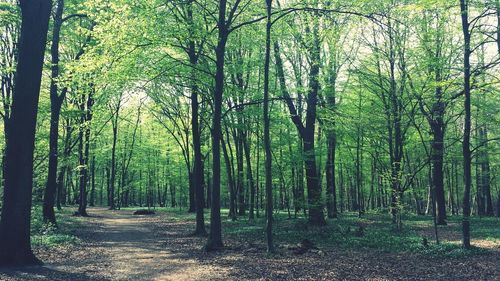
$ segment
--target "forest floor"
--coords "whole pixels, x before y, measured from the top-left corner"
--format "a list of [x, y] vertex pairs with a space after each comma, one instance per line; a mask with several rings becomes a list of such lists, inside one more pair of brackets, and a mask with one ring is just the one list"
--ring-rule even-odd
[[[59, 223], [70, 233], [76, 237], [77, 243], [52, 244], [47, 240], [35, 241], [35, 254], [45, 262], [45, 266], [0, 270], [0, 280], [69, 280], [73, 281], [84, 280], [94, 281], [101, 280], [500, 280], [500, 220], [496, 218], [484, 219], [480, 222], [472, 222], [476, 226], [474, 245], [479, 248], [471, 252], [465, 252], [459, 248], [460, 234], [457, 221], [450, 220], [449, 225], [440, 228], [441, 239], [448, 241], [436, 246], [432, 241], [432, 228], [428, 222], [422, 219], [408, 219], [409, 229], [402, 233], [393, 233], [384, 227], [388, 221], [378, 222], [379, 215], [359, 220], [353, 216], [330, 222], [328, 227], [320, 229], [307, 227], [303, 220], [280, 218], [277, 222], [276, 238], [277, 250], [275, 254], [266, 254], [262, 231], [262, 218], [251, 222], [242, 218], [235, 222], [224, 221], [224, 234], [225, 250], [213, 253], [206, 253], [202, 251], [206, 238], [193, 237], [189, 235], [193, 229], [193, 215], [178, 211], [160, 211], [150, 216], [133, 216], [133, 210], [110, 211], [100, 208], [90, 208], [90, 218], [74, 218], [68, 210], [59, 217], [65, 223]], [[315, 246], [304, 250], [300, 242], [308, 238]], [[429, 240], [430, 246], [422, 246], [424, 235]]]

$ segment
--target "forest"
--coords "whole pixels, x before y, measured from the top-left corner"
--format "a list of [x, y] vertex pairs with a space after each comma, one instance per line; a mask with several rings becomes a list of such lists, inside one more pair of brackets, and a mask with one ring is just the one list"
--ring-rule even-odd
[[0, 280], [500, 280], [500, 25], [500, 0], [100, 0], [0, 0], [0, 137], [0, 197]]

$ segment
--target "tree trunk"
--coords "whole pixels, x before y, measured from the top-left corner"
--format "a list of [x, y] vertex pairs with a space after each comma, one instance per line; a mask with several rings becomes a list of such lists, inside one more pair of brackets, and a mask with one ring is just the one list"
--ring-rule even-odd
[[277, 71], [277, 73], [282, 93], [288, 106], [292, 120], [296, 126], [303, 142], [304, 164], [306, 172], [306, 179], [308, 194], [309, 222], [314, 225], [322, 225], [326, 224], [323, 212], [323, 205], [321, 201], [321, 189], [318, 178], [314, 147], [315, 139], [315, 131], [316, 113], [318, 98], [319, 84], [318, 77], [320, 68], [319, 63], [320, 56], [319, 36], [315, 27], [314, 36], [315, 42], [310, 51], [312, 57], [311, 60], [313, 62], [309, 75], [309, 91], [306, 102], [308, 106], [306, 117], [306, 125], [304, 126], [298, 115], [294, 105], [286, 88], [286, 84], [284, 76], [283, 62], [280, 56], [280, 51], [279, 44], [275, 42], [274, 47]]
[[226, 20], [226, 16], [227, 0], [219, 0], [218, 31], [218, 37], [217, 46], [215, 51], [216, 57], [216, 73], [215, 78], [214, 101], [213, 107], [214, 109], [212, 121], [212, 149], [213, 157], [212, 170], [213, 178], [211, 206], [211, 215], [210, 232], [205, 249], [208, 251], [215, 250], [223, 247], [220, 211], [220, 176], [221, 171], [220, 162], [220, 145], [222, 133], [221, 123], [222, 115], [222, 104], [224, 89], [224, 79], [225, 51], [229, 32]]
[[[196, 41], [190, 40], [188, 44], [188, 54], [190, 61], [190, 63], [193, 68], [191, 72], [191, 127], [193, 142], [193, 149], [194, 159], [192, 176], [193, 176], [194, 195], [196, 214], [196, 225], [194, 234], [202, 236], [208, 235], [205, 229], [204, 213], [203, 168], [203, 158], [201, 150], [201, 134], [199, 122], [199, 103], [198, 99], [199, 93], [198, 85], [196, 83], [196, 74], [195, 69], [198, 63], [198, 56], [196, 52]], [[187, 14], [190, 33], [191, 37], [194, 32], [192, 3], [190, 0], [187, 7]]]
[[226, 166], [227, 180], [227, 184], [229, 191], [230, 195], [230, 199], [229, 217], [233, 221], [237, 220], [236, 213], [236, 208], [235, 204], [236, 200], [236, 190], [234, 186], [234, 176], [232, 172], [233, 170], [231, 166], [231, 162], [229, 156], [227, 148], [226, 143], [222, 137], [221, 139], [221, 144], [223, 151], [224, 158]]
[[321, 186], [319, 181], [315, 153], [315, 140], [314, 136], [315, 132], [316, 116], [316, 112], [318, 101], [318, 94], [320, 86], [319, 82], [320, 66], [320, 53], [319, 24], [315, 18], [313, 25], [312, 36], [312, 44], [309, 51], [311, 66], [309, 73], [309, 90], [306, 101], [308, 107], [307, 108], [305, 124], [303, 137], [304, 143], [304, 149], [306, 176], [309, 210], [309, 222], [313, 225], [325, 225], [326, 223], [323, 211], [323, 203], [321, 199]]
[[[191, 103], [192, 111], [191, 122], [193, 138], [194, 161], [193, 172], [193, 182], [195, 193], [196, 215], [196, 223], [195, 234], [204, 236], [207, 234], [205, 229], [204, 216], [204, 202], [203, 179], [203, 170], [201, 146], [199, 123], [199, 115], [198, 88], [194, 81], [195, 77], [195, 73], [193, 71], [193, 84], [191, 90], [192, 98]], [[194, 62], [192, 59], [192, 63]]]
[[[238, 215], [243, 216], [245, 215], [246, 206], [245, 205], [245, 197], [244, 178], [243, 176], [244, 172], [243, 147], [242, 134], [241, 129], [237, 129], [236, 137], [235, 141], [236, 149], [237, 171], [236, 180], [237, 178], [237, 183], [238, 205]], [[238, 124], [242, 124], [242, 122], [238, 122]]]
[[433, 140], [432, 138], [431, 148], [432, 152], [431, 156], [432, 170], [432, 184], [434, 189], [437, 208], [436, 220], [438, 225], [446, 225], [446, 206], [444, 186], [443, 168], [444, 150], [444, 133], [443, 129], [444, 125], [441, 118], [441, 122], [438, 122], [432, 126], [431, 125]]
[[113, 134], [111, 162], [110, 180], [109, 191], [109, 209], [113, 211], [116, 207], [115, 206], [115, 190], [116, 168], [116, 146], [117, 142], [118, 122], [118, 111], [117, 109], [115, 120], [112, 125], [113, 125]]
[[59, 119], [62, 103], [65, 97], [66, 89], [63, 89], [61, 95], [59, 95], [58, 90], [57, 80], [59, 76], [59, 52], [60, 34], [62, 23], [62, 17], [64, 9], [64, 0], [58, 0], [57, 7], [54, 18], [54, 25], [52, 35], [51, 58], [51, 76], [50, 91], [51, 109], [50, 122], [49, 145], [49, 157], [47, 181], [44, 193], [43, 212], [43, 221], [55, 224], [56, 220], [54, 209], [55, 198], [57, 187], [58, 150]]
[[487, 128], [488, 127], [484, 126], [478, 130], [480, 130], [481, 140], [484, 145], [483, 146], [481, 156], [482, 156], [481, 163], [481, 176], [482, 174], [481, 180], [483, 192], [485, 200], [485, 214], [488, 216], [494, 216], [494, 211], [493, 202], [491, 192], [491, 185], [490, 168], [488, 146], [488, 133]]
[[92, 158], [91, 165], [90, 164], [91, 174], [91, 188], [90, 197], [89, 206], [94, 207], [95, 205], [95, 197], [96, 193], [95, 186], [95, 175], [96, 171], [95, 164], [95, 154]]
[[36, 127], [37, 111], [48, 25], [51, 9], [51, 0], [20, 0], [21, 18], [21, 32], [18, 45], [18, 60], [15, 79], [15, 87], [12, 99], [11, 117], [8, 123], [8, 136], [5, 152], [5, 177], [3, 203], [0, 224], [0, 266], [11, 265], [22, 265], [40, 263], [31, 251], [30, 230], [30, 225], [33, 181], [33, 157]]
[[250, 146], [248, 136], [246, 132], [243, 136], [243, 145], [245, 154], [247, 175], [248, 185], [248, 186], [250, 190], [250, 202], [249, 215], [249, 219], [254, 219], [255, 194], [255, 184], [252, 171], [251, 163]]
[[85, 123], [84, 117], [82, 117], [80, 126], [79, 139], [78, 151], [79, 155], [79, 165], [78, 170], [79, 168], [79, 201], [78, 199], [79, 206], [78, 211], [78, 215], [83, 216], [89, 216], [86, 212], [86, 206], [87, 202], [86, 197], [87, 172], [85, 153], [85, 145], [86, 139], [84, 131], [84, 121]]
[[80, 173], [79, 180], [79, 187], [80, 191], [78, 215], [82, 216], [88, 216], [86, 209], [87, 205], [87, 187], [88, 179], [89, 161], [90, 139], [90, 135], [91, 129], [90, 124], [92, 117], [92, 108], [93, 102], [92, 91], [86, 97], [86, 101], [81, 105], [82, 111], [83, 109], [81, 120], [80, 136], [79, 153], [80, 165], [79, 169]]
[[266, 232], [267, 252], [273, 252], [274, 250], [272, 229], [273, 227], [273, 203], [272, 180], [272, 157], [271, 148], [270, 129], [269, 106], [269, 73], [270, 63], [271, 41], [271, 32], [272, 24], [271, 20], [272, 0], [266, 0], [267, 21], [266, 28], [265, 64], [264, 67], [264, 97], [263, 110], [264, 134], [265, 164], [265, 175], [266, 197]]
[[468, 249], [471, 247], [470, 240], [470, 215], [471, 209], [470, 204], [471, 180], [471, 151], [470, 146], [471, 124], [471, 85], [470, 81], [471, 77], [471, 66], [470, 62], [471, 48], [471, 40], [468, 17], [468, 7], [465, 0], [460, 0], [461, 15], [462, 29], [464, 37], [463, 67], [464, 88], [464, 109], [465, 113], [464, 122], [463, 152], [464, 164], [464, 184], [463, 205], [463, 209], [462, 232], [463, 236], [462, 243], [464, 248]]

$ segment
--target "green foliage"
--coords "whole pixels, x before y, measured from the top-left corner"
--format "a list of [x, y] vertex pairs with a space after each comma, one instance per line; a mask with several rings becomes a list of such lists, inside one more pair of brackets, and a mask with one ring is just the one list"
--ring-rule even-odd
[[20, 19], [20, 11], [17, 5], [13, 3], [8, 3], [11, 1], [6, 1], [8, 2], [4, 2], [0, 3], [0, 27], [4, 27], [8, 25], [10, 25], [17, 24]]
[[427, 246], [423, 246], [415, 243], [411, 249], [413, 252], [436, 258], [457, 258], [457, 259], [470, 257], [470, 256], [483, 254], [487, 252], [487, 250], [480, 248], [473, 247], [472, 249], [468, 250], [464, 249], [460, 244], [454, 243], [448, 243], [446, 242], [438, 244], [433, 243], [433, 244]]
[[[274, 237], [278, 246], [285, 249], [290, 245], [295, 245], [306, 238], [314, 243], [319, 249], [339, 249], [344, 251], [355, 250], [365, 250], [395, 253], [415, 254], [433, 258], [451, 258], [462, 259], [474, 255], [484, 254], [491, 250], [476, 247], [470, 250], [464, 250], [458, 241], [442, 241], [437, 245], [432, 236], [423, 236], [420, 232], [425, 229], [432, 233], [432, 221], [430, 217], [406, 215], [404, 219], [405, 223], [402, 230], [395, 231], [387, 214], [368, 213], [362, 218], [358, 218], [356, 213], [342, 214], [339, 219], [329, 220], [327, 227], [311, 227], [304, 218], [288, 219], [286, 212], [277, 212], [275, 216], [275, 226]], [[259, 243], [265, 233], [265, 218], [259, 218], [249, 221], [244, 218], [233, 221], [228, 218], [228, 210], [223, 208], [222, 213], [224, 228], [224, 235], [241, 243]], [[500, 242], [499, 222], [496, 218], [483, 219], [473, 218], [472, 222], [474, 231], [473, 236], [478, 239]], [[182, 221], [190, 221], [194, 219], [193, 215], [168, 208], [156, 209], [157, 212], [167, 212], [169, 220]], [[455, 226], [440, 227], [440, 231], [456, 233]], [[458, 217], [450, 217], [450, 221], [454, 223], [461, 219]], [[423, 242], [424, 237], [428, 241], [426, 246]], [[364, 229], [360, 232], [360, 227]]]
[[[444, 174], [448, 205], [461, 208], [463, 177], [461, 138], [463, 133], [462, 78], [462, 39], [458, 5], [445, 0], [375, 1], [309, 1], [289, 0], [276, 3], [271, 38], [281, 46], [285, 83], [302, 123], [306, 120], [311, 64], [320, 65], [314, 155], [304, 155], [298, 131], [291, 120], [289, 109], [283, 100], [274, 60], [270, 69], [272, 177], [277, 221], [275, 231], [278, 243], [295, 243], [306, 237], [321, 245], [344, 249], [363, 248], [394, 252], [409, 252], [432, 256], [463, 256], [468, 254], [451, 243], [422, 245], [421, 229], [432, 227], [430, 219], [411, 216], [418, 208], [421, 213], [428, 202], [431, 130], [429, 119], [437, 116], [435, 109], [444, 104], [445, 139]], [[106, 205], [114, 140], [116, 198], [122, 205], [168, 206], [175, 220], [191, 219], [185, 212], [189, 204], [189, 176], [194, 168], [191, 123], [192, 86], [198, 87], [200, 103], [200, 131], [206, 189], [211, 179], [212, 156], [211, 137], [215, 62], [214, 51], [217, 39], [217, 1], [202, 1], [192, 6], [192, 19], [187, 16], [190, 1], [134, 0], [66, 0], [64, 16], [79, 15], [64, 22], [61, 33], [58, 87], [68, 89], [61, 113], [59, 139], [59, 172], [64, 171], [63, 185], [66, 204], [77, 204], [80, 170], [90, 170], [90, 165], [80, 163], [79, 134], [82, 129], [91, 128], [90, 156], [95, 166], [88, 187], [94, 186], [94, 204]], [[264, 13], [264, 1], [249, 1], [236, 12], [235, 26], [250, 20], [254, 22], [232, 31], [227, 44], [223, 104], [223, 136], [228, 148], [229, 166], [222, 160], [221, 199], [223, 208], [229, 207], [231, 179], [235, 185], [242, 178], [244, 200], [248, 208], [250, 187], [246, 161], [238, 179], [238, 158], [243, 156], [239, 133], [244, 132], [250, 149], [250, 162], [261, 213], [263, 208], [264, 154], [262, 141], [263, 55], [265, 21], [257, 21]], [[493, 29], [481, 30], [496, 22], [493, 13], [477, 20], [473, 42], [477, 47], [473, 55], [475, 67], [472, 99], [474, 126], [488, 128], [488, 139], [496, 140], [500, 134], [498, 58], [495, 42], [489, 42]], [[326, 202], [326, 164], [330, 133], [336, 137], [335, 166], [338, 209], [344, 211], [339, 218], [320, 230], [308, 227], [305, 218], [288, 221], [286, 211], [302, 213], [302, 199], [297, 196], [304, 184], [303, 161], [307, 156], [315, 156], [321, 188], [322, 204]], [[37, 124], [33, 200], [37, 205], [42, 199], [46, 181], [50, 114], [50, 66], [45, 64]], [[491, 141], [485, 146], [474, 131], [475, 195], [479, 191], [482, 162], [489, 162], [490, 194], [498, 197], [499, 141]], [[71, 218], [59, 218], [58, 227], [43, 224], [38, 206], [33, 213], [32, 241], [40, 246], [79, 242], [71, 233]], [[225, 221], [225, 234], [235, 238], [263, 237], [264, 220]], [[473, 219], [472, 237], [498, 242], [498, 218]], [[18, 26], [19, 10], [14, 0], [0, 3], [0, 28], [4, 29]], [[404, 218], [403, 229], [396, 232], [388, 219], [393, 182], [401, 187], [395, 205]], [[15, 72], [15, 64], [10, 57], [1, 57], [0, 64], [2, 80]], [[310, 52], [314, 43], [312, 31], [316, 26], [319, 30], [320, 61], [310, 61]], [[92, 123], [80, 120], [86, 109], [81, 102], [93, 92]], [[281, 14], [288, 9], [307, 6], [344, 11], [340, 13], [303, 11]], [[402, 130], [401, 159], [394, 161], [395, 126]], [[459, 219], [451, 216], [449, 229], [460, 233]], [[199, 57], [195, 65], [187, 52], [192, 43]], [[479, 15], [484, 8], [479, 1], [471, 1], [471, 8]], [[2, 112], [9, 108], [11, 100], [2, 94]], [[371, 211], [360, 220], [350, 211]], [[14, 42], [4, 40], [1, 50], [10, 50]], [[479, 72], [480, 66], [490, 62], [491, 68]], [[18, 33], [2, 31], [10, 40]], [[440, 87], [443, 96], [435, 96]]]
[[58, 225], [54, 225], [50, 223], [44, 223], [41, 218], [41, 209], [39, 206], [35, 206], [32, 210], [31, 237], [32, 243], [34, 246], [57, 247], [57, 246], [77, 244], [81, 242], [80, 239], [73, 234], [76, 226], [74, 219], [71, 218], [66, 211], [57, 215]]

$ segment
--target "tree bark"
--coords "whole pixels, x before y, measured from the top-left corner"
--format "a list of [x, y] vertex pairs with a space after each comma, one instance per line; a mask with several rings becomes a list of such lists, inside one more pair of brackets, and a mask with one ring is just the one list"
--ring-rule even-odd
[[223, 247], [220, 211], [220, 176], [221, 171], [220, 162], [220, 147], [222, 132], [221, 124], [222, 114], [222, 102], [224, 90], [224, 76], [225, 54], [226, 45], [229, 33], [228, 27], [226, 19], [227, 0], [220, 0], [219, 3], [218, 19], [217, 23], [218, 27], [218, 35], [217, 46], [215, 50], [216, 58], [216, 67], [213, 112], [212, 125], [212, 150], [213, 156], [212, 171], [213, 177], [211, 207], [211, 215], [210, 232], [205, 249], [208, 251], [215, 250]]
[[109, 205], [109, 209], [112, 210], [116, 209], [115, 202], [115, 192], [116, 170], [116, 147], [117, 143], [118, 125], [120, 105], [120, 101], [119, 100], [114, 113], [113, 111], [114, 116], [112, 121], [113, 141], [112, 139], [111, 163], [110, 180], [108, 197]]
[[[193, 142], [193, 152], [194, 156], [193, 163], [193, 171], [192, 173], [193, 181], [196, 217], [195, 235], [205, 236], [207, 233], [205, 229], [204, 214], [203, 168], [203, 156], [201, 150], [201, 132], [199, 122], [199, 89], [196, 80], [196, 73], [195, 69], [198, 63], [198, 59], [199, 57], [196, 51], [196, 41], [190, 40], [188, 44], [188, 48], [187, 50], [191, 66], [192, 66], [191, 75], [191, 127]], [[187, 8], [187, 14], [190, 34], [190, 38], [194, 32], [192, 2], [189, 0]]]
[[316, 112], [318, 99], [319, 83], [318, 79], [319, 71], [319, 64], [320, 54], [317, 30], [312, 33], [314, 33], [315, 42], [310, 51], [312, 64], [309, 75], [309, 92], [307, 96], [307, 101], [308, 109], [306, 115], [306, 125], [304, 126], [301, 121], [296, 109], [286, 88], [286, 84], [284, 76], [283, 62], [280, 56], [280, 49], [279, 44], [275, 41], [274, 48], [274, 52], [276, 63], [278, 77], [283, 97], [284, 97], [290, 112], [293, 123], [296, 125], [303, 143], [304, 163], [306, 174], [306, 179], [308, 194], [309, 222], [314, 225], [322, 225], [326, 224], [323, 212], [323, 206], [321, 200], [321, 190], [318, 179], [315, 152], [314, 148], [315, 138], [315, 132]]
[[462, 233], [463, 237], [462, 242], [463, 247], [467, 249], [471, 248], [470, 239], [470, 215], [471, 211], [470, 200], [471, 185], [472, 181], [471, 170], [471, 151], [470, 147], [471, 125], [471, 66], [470, 62], [471, 48], [471, 36], [469, 28], [468, 7], [466, 0], [460, 0], [462, 30], [464, 38], [463, 63], [464, 95], [464, 109], [465, 113], [464, 122], [463, 150], [464, 172], [464, 183], [463, 206]]
[[[264, 93], [263, 100], [264, 98], [263, 109], [264, 133], [265, 165], [265, 178], [266, 200], [266, 232], [267, 252], [274, 252], [273, 235], [272, 233], [273, 229], [273, 202], [272, 179], [272, 157], [271, 148], [270, 129], [269, 106], [269, 73], [270, 63], [271, 41], [271, 32], [272, 24], [271, 20], [272, 0], [266, 0], [267, 21], [266, 28], [265, 64], [264, 67]], [[275, 54], [279, 57], [279, 52]]]
[[250, 198], [249, 215], [249, 219], [254, 219], [255, 196], [255, 184], [253, 176], [251, 163], [250, 146], [250, 141], [248, 138], [248, 133], [244, 133], [243, 138], [243, 145], [245, 154], [248, 185], [248, 186], [250, 190]]
[[54, 209], [55, 198], [57, 186], [58, 151], [59, 122], [61, 107], [66, 94], [67, 88], [63, 89], [60, 95], [58, 91], [57, 79], [59, 76], [59, 52], [60, 34], [62, 23], [62, 17], [64, 9], [64, 0], [58, 0], [53, 25], [51, 53], [51, 76], [50, 91], [51, 109], [50, 122], [49, 145], [49, 153], [48, 174], [47, 181], [44, 193], [43, 212], [43, 220], [56, 225], [56, 219]]
[[227, 180], [227, 184], [229, 191], [230, 195], [229, 202], [230, 206], [229, 211], [229, 217], [233, 221], [237, 220], [236, 211], [236, 190], [234, 186], [234, 176], [232, 172], [233, 170], [231, 166], [231, 162], [229, 156], [228, 150], [224, 138], [221, 138], [221, 144], [223, 152], [225, 162], [226, 166]]
[[85, 98], [85, 99], [81, 106], [82, 114], [80, 128], [79, 153], [80, 166], [79, 167], [79, 202], [78, 215], [83, 216], [88, 216], [86, 209], [87, 207], [87, 196], [88, 194], [87, 189], [88, 177], [89, 163], [90, 141], [90, 135], [91, 129], [90, 124], [92, 117], [92, 108], [93, 102], [92, 91]]
[[5, 180], [2, 210], [0, 225], [0, 266], [35, 264], [39, 262], [32, 252], [30, 237], [30, 225], [33, 179], [33, 157], [38, 103], [47, 33], [52, 3], [48, 0], [20, 0], [21, 18], [21, 32], [18, 45], [18, 61], [16, 69], [15, 87], [12, 99], [11, 115], [7, 129], [9, 137], [6, 144], [5, 169]]
[[486, 126], [482, 126], [484, 127], [479, 128], [482, 143], [484, 143], [484, 147], [481, 149], [483, 150], [481, 154], [482, 157], [481, 162], [481, 184], [483, 192], [485, 203], [485, 215], [490, 216], [494, 216], [494, 210], [492, 197], [491, 192], [491, 184], [490, 167], [488, 147], [488, 131]]
[[442, 119], [438, 119], [442, 122], [438, 121], [431, 126], [432, 134], [433, 138], [431, 144], [431, 153], [432, 175], [432, 184], [434, 189], [437, 208], [436, 216], [437, 224], [440, 225], [446, 225], [446, 206], [444, 186], [443, 164], [444, 156], [444, 125]]

